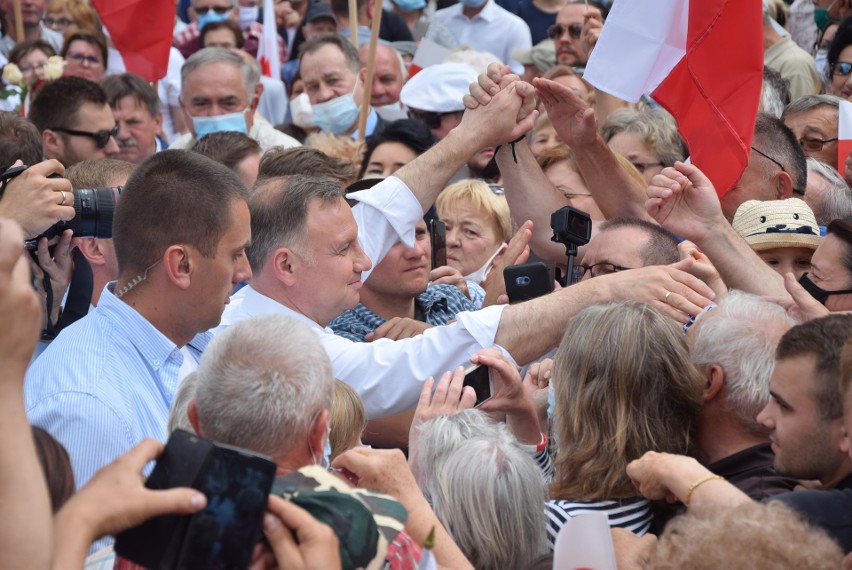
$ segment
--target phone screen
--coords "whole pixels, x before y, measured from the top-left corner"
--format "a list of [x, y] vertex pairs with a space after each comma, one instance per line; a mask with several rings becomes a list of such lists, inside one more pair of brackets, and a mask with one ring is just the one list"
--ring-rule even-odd
[[490, 372], [488, 367], [480, 365], [475, 365], [466, 369], [463, 386], [471, 386], [474, 390], [476, 394], [476, 406], [478, 406], [483, 402], [491, 397], [491, 389]]
[[207, 508], [193, 516], [186, 535], [179, 568], [186, 569], [247, 569], [255, 545], [260, 537], [262, 522], [275, 471], [274, 464], [267, 460], [220, 448], [213, 456], [203, 477], [200, 490], [207, 496]]
[[439, 220], [432, 219], [430, 227], [430, 233], [432, 257], [432, 267], [433, 269], [447, 265], [446, 229], [445, 223]]

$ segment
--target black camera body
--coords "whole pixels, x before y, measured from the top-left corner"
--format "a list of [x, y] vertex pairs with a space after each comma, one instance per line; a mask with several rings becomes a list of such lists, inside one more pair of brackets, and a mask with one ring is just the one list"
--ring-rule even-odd
[[[114, 188], [86, 188], [73, 190], [75, 215], [71, 220], [58, 222], [43, 232], [39, 237], [26, 241], [26, 247], [32, 250], [36, 249], [38, 241], [43, 237], [50, 239], [59, 236], [67, 229], [71, 229], [75, 237], [111, 238], [114, 213], [118, 197], [122, 191], [122, 187]], [[0, 199], [8, 182], [27, 170], [29, 166], [10, 167], [0, 175]], [[52, 174], [50, 178], [61, 178], [58, 174]]]
[[588, 243], [591, 237], [592, 223], [589, 214], [570, 206], [566, 206], [552, 213], [551, 218], [551, 227], [553, 231], [552, 241], [563, 244], [566, 248], [567, 264], [567, 270], [564, 278], [559, 280], [562, 286], [570, 285], [573, 272], [574, 258], [577, 253], [577, 247]]

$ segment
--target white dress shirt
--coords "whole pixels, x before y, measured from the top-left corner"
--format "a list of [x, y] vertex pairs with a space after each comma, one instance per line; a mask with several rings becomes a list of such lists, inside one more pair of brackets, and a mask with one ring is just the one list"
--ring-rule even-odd
[[460, 45], [468, 45], [477, 50], [489, 52], [511, 67], [514, 73], [522, 75], [525, 66], [511, 57], [512, 51], [518, 49], [528, 49], [532, 47], [531, 33], [528, 25], [519, 17], [509, 12], [495, 3], [494, 0], [489, 0], [481, 11], [471, 19], [464, 15], [462, 3], [458, 3], [435, 12], [434, 19], [440, 21], [454, 34]]

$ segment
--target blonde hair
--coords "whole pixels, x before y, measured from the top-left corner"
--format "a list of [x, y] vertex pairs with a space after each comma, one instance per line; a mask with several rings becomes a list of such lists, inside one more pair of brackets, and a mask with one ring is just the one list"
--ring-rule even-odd
[[309, 135], [304, 142], [305, 147], [318, 150], [330, 157], [340, 159], [351, 163], [353, 169], [352, 179], [343, 183], [345, 187], [356, 180], [364, 154], [364, 144], [345, 137], [341, 137], [327, 132], [319, 132]]
[[329, 418], [331, 429], [329, 436], [329, 442], [332, 450], [331, 455], [331, 460], [347, 450], [357, 446], [365, 426], [365, 412], [363, 402], [358, 394], [347, 384], [340, 380], [335, 379]]
[[102, 25], [96, 11], [90, 6], [89, 2], [81, 0], [50, 0], [46, 8], [45, 13], [47, 14], [64, 11], [68, 12], [74, 22], [65, 33], [66, 36], [70, 35], [75, 32], [96, 33], [102, 33]]
[[[543, 151], [536, 159], [543, 172], [556, 164], [565, 161], [569, 162], [572, 170], [574, 170], [583, 181], [585, 186], [586, 182], [580, 171], [576, 168], [574, 160], [573, 151], [566, 144], [561, 144]], [[617, 152], [613, 151], [613, 153], [620, 166], [635, 180], [640, 183], [643, 188], [647, 187], [647, 182], [629, 160]]]
[[645, 303], [630, 301], [588, 307], [571, 319], [555, 357], [552, 373], [555, 401], [555, 430], [558, 447], [551, 497], [555, 499], [590, 500], [621, 498], [638, 494], [626, 473], [626, 465], [651, 450], [681, 454], [689, 450], [695, 417], [700, 408], [702, 395], [702, 378], [692, 363], [683, 333], [671, 319]]
[[444, 219], [454, 207], [464, 200], [471, 203], [472, 207], [482, 212], [492, 222], [497, 234], [498, 239], [507, 243], [512, 237], [512, 223], [508, 204], [504, 196], [499, 196], [493, 193], [488, 184], [481, 180], [475, 179], [465, 179], [446, 187], [439, 195], [435, 204], [439, 218]]

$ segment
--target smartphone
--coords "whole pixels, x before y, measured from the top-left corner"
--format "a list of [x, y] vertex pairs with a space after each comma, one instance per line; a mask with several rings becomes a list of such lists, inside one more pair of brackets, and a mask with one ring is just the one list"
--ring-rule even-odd
[[120, 533], [116, 538], [115, 550], [117, 555], [152, 570], [235, 568], [247, 568], [252, 551], [259, 539], [266, 502], [271, 489], [276, 467], [271, 459], [240, 449], [218, 444], [182, 430], [177, 430], [171, 436], [145, 485], [152, 489], [167, 489], [177, 487], [192, 487], [205, 493], [208, 503], [204, 511], [191, 515], [169, 515], [152, 518], [140, 525]]
[[445, 223], [433, 218], [430, 222], [430, 229], [431, 251], [432, 258], [431, 260], [433, 269], [447, 265], [446, 227]]
[[479, 405], [490, 398], [492, 394], [490, 371], [487, 366], [479, 365], [472, 365], [465, 370], [463, 386], [472, 386], [476, 394], [476, 402], [475, 407]]
[[520, 302], [544, 295], [553, 291], [555, 278], [554, 266], [540, 261], [511, 266], [504, 268], [504, 281], [506, 290], [510, 303]]

